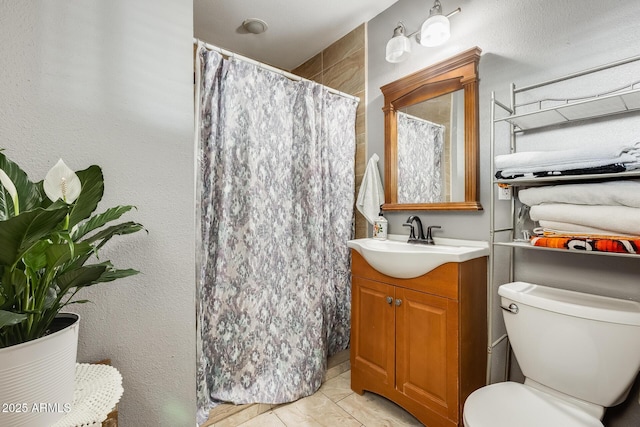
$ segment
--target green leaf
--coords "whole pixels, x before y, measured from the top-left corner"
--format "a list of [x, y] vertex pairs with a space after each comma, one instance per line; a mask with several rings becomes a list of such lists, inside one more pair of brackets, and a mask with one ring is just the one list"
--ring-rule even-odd
[[91, 236], [85, 240], [86, 242], [93, 243], [101, 239], [101, 242], [97, 245], [96, 249], [99, 249], [101, 247], [115, 235], [122, 235], [131, 234], [145, 229], [141, 224], [133, 222], [126, 222], [112, 226], [111, 226]]
[[104, 183], [102, 171], [99, 166], [93, 165], [84, 170], [75, 172], [82, 183], [82, 189], [80, 195], [76, 201], [69, 218], [69, 229], [88, 217], [94, 212], [103, 196], [104, 190]]
[[101, 227], [108, 223], [121, 217], [125, 213], [131, 210], [135, 206], [128, 205], [123, 206], [118, 206], [108, 209], [104, 212], [91, 218], [87, 221], [76, 226], [72, 233], [73, 239], [77, 241], [88, 233]]
[[[15, 186], [18, 194], [20, 210], [24, 212], [35, 208], [39, 206], [42, 197], [37, 185], [30, 181], [27, 175], [18, 165], [7, 158], [4, 154], [0, 152], [0, 169], [4, 170]], [[5, 220], [10, 216], [14, 216], [13, 202], [11, 197], [0, 197], [0, 220]], [[2, 192], [4, 193], [4, 188]]]
[[10, 311], [0, 310], [0, 328], [7, 326], [18, 324], [26, 320], [28, 316], [26, 314], [9, 312]]
[[139, 271], [132, 269], [115, 269], [109, 270], [104, 272], [96, 282], [96, 283], [113, 281], [118, 279], [127, 277], [135, 275], [139, 273]]
[[92, 302], [89, 300], [74, 300], [76, 301], [72, 301], [65, 304], [65, 306], [73, 304], [83, 304]]
[[108, 268], [106, 265], [92, 265], [88, 266], [84, 266], [67, 272], [59, 276], [57, 282], [62, 294], [66, 294], [67, 290], [77, 287], [81, 287], [88, 286], [95, 283]]
[[[64, 242], [50, 245], [45, 252], [47, 263], [46, 267], [50, 269], [55, 269], [70, 261], [74, 261], [78, 258], [93, 252], [93, 247], [89, 244], [84, 242], [76, 243], [65, 241]], [[69, 267], [65, 265], [65, 269]]]
[[10, 213], [10, 206], [13, 206], [13, 202], [11, 197], [8, 193], [5, 188], [0, 188], [0, 220], [4, 220], [12, 216], [13, 209]]
[[42, 309], [47, 310], [54, 306], [57, 301], [58, 301], [58, 297], [60, 289], [55, 285], [52, 285], [47, 288], [45, 295], [44, 304]]
[[[49, 207], [53, 202], [47, 197], [42, 196], [42, 198], [39, 207], [43, 208], [45, 209]], [[35, 184], [39, 193], [43, 196], [45, 194], [44, 189], [44, 180], [43, 180], [36, 183]]]
[[57, 268], [67, 262], [73, 257], [73, 253], [74, 249], [67, 244], [53, 244], [47, 248], [45, 253], [46, 259], [46, 265], [49, 269], [53, 269]]
[[46, 237], [52, 233], [62, 221], [65, 217], [68, 211], [68, 206], [60, 206], [55, 204], [49, 209], [44, 209], [38, 208], [34, 210], [23, 212], [19, 215], [0, 222], [0, 265], [12, 265], [22, 257], [24, 253], [41, 239]]
[[88, 259], [95, 253], [94, 247], [90, 244], [86, 242], [79, 242], [74, 245], [74, 253], [72, 261], [64, 267], [64, 272], [83, 266]]
[[45, 253], [48, 247], [52, 245], [51, 241], [45, 240], [40, 240], [27, 251], [22, 257], [24, 264], [32, 270], [35, 271], [39, 270], [43, 268], [47, 265], [47, 257]]
[[53, 238], [54, 236], [55, 241], [62, 242], [62, 241], [67, 242], [68, 246], [73, 246], [74, 242], [69, 232], [64, 230], [53, 233]]
[[16, 298], [20, 297], [26, 288], [27, 278], [24, 272], [20, 270], [10, 270], [8, 268], [4, 270], [0, 284], [0, 292], [5, 296], [5, 301], [1, 307], [2, 308], [10, 308], [15, 304]]

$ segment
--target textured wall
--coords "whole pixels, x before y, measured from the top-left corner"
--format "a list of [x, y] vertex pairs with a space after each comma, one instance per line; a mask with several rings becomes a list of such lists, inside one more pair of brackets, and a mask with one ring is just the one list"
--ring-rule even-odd
[[[356, 199], [366, 166], [366, 129], [365, 125], [366, 107], [366, 25], [362, 24], [358, 27], [304, 63], [292, 70], [293, 73], [340, 91], [360, 97], [356, 118], [356, 154], [355, 163], [356, 185]], [[356, 237], [366, 237], [368, 221], [356, 210]]]
[[[522, 2], [495, 0], [481, 2], [469, 0], [443, 1], [443, 11], [447, 13], [459, 6], [463, 11], [451, 18], [451, 39], [442, 47], [426, 48], [412, 42], [413, 53], [409, 61], [399, 64], [390, 64], [384, 61], [385, 46], [399, 20], [403, 21], [409, 33], [413, 32], [428, 15], [428, 8], [423, 0], [401, 0], [368, 23], [368, 60], [367, 149], [369, 154], [384, 152], [383, 98], [379, 88], [383, 85], [475, 46], [483, 50], [480, 66], [480, 199], [486, 211], [478, 212], [405, 212], [388, 214], [391, 233], [407, 234], [400, 224], [412, 213], [419, 213], [424, 223], [442, 225], [440, 236], [489, 240], [489, 198], [493, 187], [490, 175], [490, 95], [493, 90], [502, 101], [508, 102], [510, 82], [523, 86], [617, 60], [637, 55], [637, 41], [640, 37], [637, 2], [630, 0], [612, 1], [604, 9], [599, 1], [591, 0], [577, 2], [566, 0], [555, 1], [541, 0]], [[637, 285], [640, 268], [638, 260], [572, 254], [562, 255], [518, 250], [517, 278], [535, 282], [640, 301], [640, 289]], [[585, 127], [574, 127], [546, 134], [546, 142], [552, 146], [559, 144], [570, 146], [636, 140], [640, 126], [640, 116], [634, 114], [605, 126], [597, 121]], [[605, 423], [612, 427], [636, 425], [640, 423], [637, 387], [625, 406], [610, 411]], [[615, 87], [621, 81], [637, 80], [638, 72], [627, 67], [600, 80], [602, 84]], [[593, 93], [602, 89], [592, 79], [570, 87], [563, 95], [567, 96]], [[494, 351], [494, 380], [500, 380], [504, 363], [504, 344]], [[497, 251], [497, 273], [500, 280], [507, 280], [508, 265], [505, 251]], [[504, 331], [499, 310], [494, 313], [496, 338]], [[507, 202], [496, 202], [502, 220], [508, 212]], [[498, 295], [494, 286], [492, 295]]]
[[61, 1], [0, 2], [0, 145], [38, 181], [61, 156], [73, 170], [99, 163], [105, 176], [106, 193], [99, 210], [118, 204], [135, 204], [138, 209], [126, 218], [143, 223], [149, 232], [113, 239], [109, 249], [101, 252], [101, 259], [111, 259], [117, 266], [138, 268], [142, 274], [82, 292], [80, 296], [94, 302], [72, 308], [82, 316], [78, 359], [83, 362], [109, 358], [123, 375], [125, 392], [119, 407], [122, 426], [192, 426], [195, 415], [194, 236], [194, 197], [192, 43], [192, 2], [171, 0], [105, 1]]

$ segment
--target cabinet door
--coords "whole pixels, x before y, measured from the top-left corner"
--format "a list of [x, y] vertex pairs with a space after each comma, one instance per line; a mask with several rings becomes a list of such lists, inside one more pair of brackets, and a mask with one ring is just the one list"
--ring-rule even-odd
[[352, 277], [352, 337], [351, 344], [354, 355], [353, 362], [355, 368], [385, 385], [393, 387], [394, 383], [395, 346], [394, 293], [394, 287], [387, 284], [368, 280], [358, 277]]
[[452, 300], [406, 289], [396, 288], [396, 305], [397, 351], [396, 389], [405, 395], [449, 419], [457, 421], [457, 367], [458, 363], [457, 344], [457, 303]]

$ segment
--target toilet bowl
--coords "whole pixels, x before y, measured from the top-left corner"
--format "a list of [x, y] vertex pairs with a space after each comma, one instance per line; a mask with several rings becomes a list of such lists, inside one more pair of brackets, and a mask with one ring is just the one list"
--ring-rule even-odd
[[640, 303], [636, 302], [546, 287], [523, 282], [513, 282], [499, 287], [505, 323], [514, 354], [525, 377], [525, 383], [507, 382], [493, 384], [475, 391], [466, 399], [462, 418], [465, 427], [553, 427], [601, 427], [605, 408], [621, 403], [626, 397], [640, 368]]

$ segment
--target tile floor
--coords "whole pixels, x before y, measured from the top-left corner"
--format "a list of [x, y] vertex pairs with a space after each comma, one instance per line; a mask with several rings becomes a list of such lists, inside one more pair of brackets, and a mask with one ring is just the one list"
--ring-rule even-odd
[[345, 351], [333, 357], [329, 362], [329, 367], [323, 385], [314, 395], [284, 405], [266, 405], [260, 404], [236, 406], [230, 405], [222, 405], [213, 409], [210, 415], [210, 420], [202, 427], [343, 427], [388, 427], [422, 426], [413, 416], [392, 402], [375, 394], [366, 392], [361, 396], [350, 390], [350, 379], [349, 352]]

